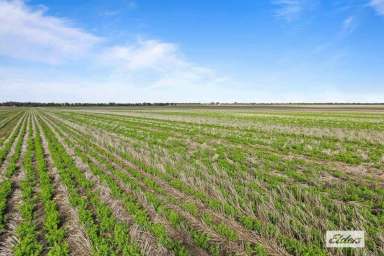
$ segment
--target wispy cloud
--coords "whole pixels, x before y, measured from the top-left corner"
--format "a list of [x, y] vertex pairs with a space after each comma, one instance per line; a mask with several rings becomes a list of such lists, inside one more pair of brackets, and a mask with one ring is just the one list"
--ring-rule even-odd
[[355, 19], [353, 16], [349, 16], [345, 19], [344, 20], [342, 26], [342, 31], [345, 32], [349, 33], [353, 31], [354, 27]]
[[120, 14], [120, 11], [118, 10], [103, 10], [100, 14], [101, 16], [108, 17], [116, 16]]
[[300, 18], [301, 17], [305, 14], [312, 11], [318, 6], [319, 2], [319, 0], [272, 0], [272, 4], [276, 7], [275, 10], [275, 17], [290, 22]]
[[107, 9], [103, 8], [100, 11], [99, 15], [101, 16], [108, 17], [112, 17], [117, 16], [122, 14], [128, 10], [133, 10], [137, 8], [138, 6], [135, 0], [124, 0], [121, 5], [120, 8], [116, 9]]
[[275, 13], [276, 17], [286, 19], [284, 20], [291, 21], [295, 19], [300, 15], [303, 10], [303, 0], [277, 0], [273, 2], [277, 7], [277, 9]]
[[179, 56], [177, 47], [175, 44], [164, 42], [157, 40], [145, 40], [139, 39], [137, 42], [125, 45], [113, 46], [105, 49], [101, 55], [101, 60], [105, 63], [117, 66], [124, 70], [133, 71], [145, 69], [160, 70], [167, 70], [180, 64], [181, 61]]
[[19, 59], [23, 59], [53, 64], [62, 62], [67, 59], [75, 59], [89, 52], [91, 48], [101, 41], [100, 38], [70, 24], [67, 20], [45, 15], [44, 8], [34, 10], [25, 5], [22, 1], [0, 1], [0, 55]]
[[374, 8], [379, 15], [383, 15], [384, 17], [384, 0], [371, 0], [370, 2], [370, 6]]
[[145, 77], [146, 82], [141, 80], [141, 86], [147, 86], [152, 88], [157, 87], [164, 87], [171, 88], [176, 86], [181, 88], [183, 85], [194, 86], [199, 86], [203, 84], [211, 84], [219, 81], [223, 81], [223, 78], [219, 77], [214, 70], [188, 61], [179, 49], [177, 45], [170, 43], [157, 40], [146, 40], [140, 39], [135, 42], [127, 45], [122, 45], [106, 48], [99, 58], [100, 62], [113, 69], [113, 76], [117, 74], [121, 77], [131, 79], [132, 84], [140, 81], [136, 81], [138, 77]]

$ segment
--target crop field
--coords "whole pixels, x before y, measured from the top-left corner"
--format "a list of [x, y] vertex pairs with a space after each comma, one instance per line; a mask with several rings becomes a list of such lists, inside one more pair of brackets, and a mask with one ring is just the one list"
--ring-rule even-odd
[[[384, 106], [176, 106], [154, 107], [14, 108], [0, 108], [0, 255], [149, 255], [153, 256], [172, 255], [384, 255]], [[325, 243], [326, 230], [363, 230], [365, 234], [365, 248], [326, 248]]]

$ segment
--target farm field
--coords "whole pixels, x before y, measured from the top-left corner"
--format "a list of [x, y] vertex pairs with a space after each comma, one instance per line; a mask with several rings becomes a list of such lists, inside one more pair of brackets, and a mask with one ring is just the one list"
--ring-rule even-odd
[[[0, 255], [247, 255], [384, 255], [384, 106], [313, 105], [303, 106], [186, 106], [159, 107], [95, 107], [73, 108], [0, 108]], [[327, 230], [365, 230], [365, 248], [326, 248], [324, 236]]]

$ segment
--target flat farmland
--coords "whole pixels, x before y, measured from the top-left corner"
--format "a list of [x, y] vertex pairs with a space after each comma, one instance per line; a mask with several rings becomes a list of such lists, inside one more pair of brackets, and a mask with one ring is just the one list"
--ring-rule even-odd
[[[218, 106], [184, 105], [160, 107], [95, 107], [73, 108], [0, 108], [0, 255], [256, 255], [384, 255], [384, 105], [298, 105]], [[326, 248], [325, 243], [326, 230], [361, 230], [365, 232], [365, 248]]]

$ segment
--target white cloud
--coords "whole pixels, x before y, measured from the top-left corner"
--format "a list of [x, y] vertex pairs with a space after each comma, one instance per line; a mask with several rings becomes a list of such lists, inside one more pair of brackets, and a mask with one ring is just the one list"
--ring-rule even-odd
[[274, 1], [274, 4], [279, 7], [278, 8], [275, 13], [277, 17], [285, 19], [285, 20], [290, 21], [298, 17], [299, 15], [303, 10], [303, 5], [302, 0], [276, 0], [278, 1]]
[[0, 0], [0, 55], [15, 58], [53, 64], [61, 62], [68, 59], [75, 59], [88, 53], [101, 39], [98, 37], [73, 26], [66, 20], [59, 18], [45, 15], [45, 10], [42, 8], [34, 10], [25, 5], [22, 1], [10, 1]]
[[202, 76], [198, 75], [194, 72], [189, 74], [181, 72], [177, 72], [169, 76], [162, 76], [148, 86], [145, 85], [144, 79], [134, 77], [132, 78], [112, 76], [104, 80], [99, 77], [88, 77], [86, 78], [65, 76], [56, 70], [47, 74], [43, 71], [35, 72], [29, 72], [24, 70], [0, 67], [0, 102], [14, 100], [18, 101], [69, 102], [160, 102], [204, 101], [207, 102], [214, 100], [221, 100], [234, 98], [236, 94], [246, 94], [246, 92], [240, 92], [234, 88], [224, 87], [213, 79], [202, 81]]
[[272, 3], [276, 6], [275, 15], [278, 18], [280, 18], [290, 22], [298, 18], [303, 15], [303, 13], [313, 10], [317, 5], [319, 1], [317, 0], [272, 0]]
[[178, 55], [178, 51], [176, 45], [155, 40], [140, 40], [137, 42], [132, 44], [115, 46], [105, 49], [101, 56], [101, 60], [108, 64], [118, 65], [121, 69], [132, 71], [146, 69], [162, 70], [167, 69], [174, 65], [178, 65], [180, 61]]
[[196, 64], [189, 62], [183, 55], [175, 44], [164, 42], [157, 40], [145, 40], [139, 39], [137, 42], [122, 46], [115, 46], [105, 49], [101, 55], [99, 61], [113, 70], [114, 80], [118, 76], [120, 80], [128, 79], [133, 83], [139, 83], [143, 86], [154, 88], [157, 87], [170, 88], [188, 86], [195, 86], [196, 90], [199, 86], [222, 82], [226, 79], [218, 76], [212, 69]]
[[344, 20], [342, 26], [343, 31], [346, 32], [352, 32], [352, 31], [354, 28], [354, 17], [352, 16], [350, 16], [345, 19]]
[[370, 6], [374, 8], [379, 15], [384, 15], [384, 0], [371, 0], [370, 5]]
[[[0, 55], [16, 59], [26, 60], [44, 64], [39, 66], [26, 68], [23, 62], [14, 62], [12, 70], [0, 65], [0, 88], [6, 86], [2, 90], [4, 96], [8, 95], [10, 101], [16, 95], [26, 98], [38, 95], [38, 91], [44, 88], [42, 93], [47, 100], [51, 98], [57, 101], [60, 97], [68, 99], [71, 95], [75, 98], [83, 97], [87, 94], [91, 97], [112, 99], [123, 101], [125, 97], [131, 97], [134, 91], [139, 98], [135, 101], [139, 101], [146, 95], [152, 95], [156, 92], [168, 90], [177, 91], [179, 96], [186, 92], [188, 96], [202, 93], [202, 89], [215, 88], [226, 80], [218, 74], [214, 70], [188, 60], [176, 44], [152, 39], [142, 39], [126, 44], [113, 45], [113, 39], [101, 38], [91, 33], [73, 26], [67, 20], [47, 15], [45, 10], [41, 9], [35, 10], [20, 1], [8, 1], [0, 0]], [[67, 60], [73, 60], [68, 66]], [[86, 98], [82, 101], [91, 100]], [[214, 91], [218, 89], [208, 89]]]
[[76, 79], [68, 78], [52, 80], [33, 74], [27, 74], [22, 70], [2, 70], [0, 67], [0, 102], [9, 100], [20, 101], [61, 102], [180, 102], [209, 102], [213, 101], [230, 102], [321, 102], [383, 102], [384, 89], [380, 85], [380, 81], [378, 82], [375, 90], [368, 91], [363, 89], [359, 91], [351, 90], [347, 88], [342, 89], [338, 89], [336, 84], [323, 85], [316, 87], [308, 88], [301, 90], [288, 90], [269, 88], [268, 84], [256, 87], [249, 87], [241, 89], [237, 87], [224, 87], [220, 85], [208, 84], [195, 85], [188, 84], [172, 87], [157, 87], [153, 88], [143, 87], [111, 80], [105, 83], [100, 83], [91, 79]]

